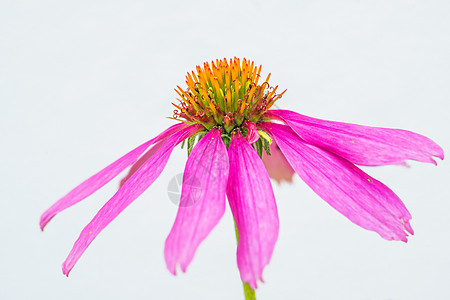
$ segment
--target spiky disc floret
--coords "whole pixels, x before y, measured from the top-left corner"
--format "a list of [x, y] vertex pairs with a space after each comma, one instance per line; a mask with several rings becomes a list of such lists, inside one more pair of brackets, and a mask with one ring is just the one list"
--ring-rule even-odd
[[261, 66], [256, 67], [253, 62], [245, 59], [241, 60], [235, 57], [229, 60], [225, 59], [204, 63], [203, 68], [197, 66], [195, 72], [188, 73], [186, 77], [187, 90], [183, 90], [179, 85], [175, 90], [180, 97], [179, 104], [171, 103], [177, 108], [174, 112], [174, 119], [190, 123], [202, 123], [208, 131], [215, 126], [220, 126], [224, 128], [226, 133], [230, 133], [233, 129], [241, 126], [245, 120], [256, 123], [267, 110], [283, 95], [286, 90], [279, 94], [276, 93], [278, 86], [271, 88], [268, 82], [271, 74], [269, 73], [265, 81], [259, 84], [260, 80]]

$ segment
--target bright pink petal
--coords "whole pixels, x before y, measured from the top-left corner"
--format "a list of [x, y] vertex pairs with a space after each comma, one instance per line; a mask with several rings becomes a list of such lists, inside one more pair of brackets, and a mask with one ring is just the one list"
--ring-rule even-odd
[[169, 270], [172, 274], [176, 275], [176, 266], [179, 264], [183, 272], [185, 272], [194, 255], [197, 248], [219, 221], [223, 215], [225, 210], [225, 192], [228, 176], [229, 166], [227, 150], [221, 138], [221, 130], [213, 129], [201, 139], [193, 149], [188, 158], [183, 177], [182, 191], [180, 204], [175, 222], [165, 244], [165, 248], [164, 252], [167, 266]]
[[119, 188], [140, 168], [145, 161], [156, 152], [163, 143], [163, 141], [173, 134], [178, 131], [182, 128], [187, 127], [188, 125], [184, 123], [180, 123], [172, 126], [165, 131], [156, 138], [154, 142], [154, 146], [152, 147], [146, 152], [133, 164], [132, 165], [127, 175], [122, 179], [121, 180], [119, 184]]
[[260, 134], [258, 133], [256, 125], [252, 122], [247, 120], [242, 123], [242, 127], [247, 131], [247, 133], [245, 137], [247, 141], [251, 144], [254, 144], [260, 138]]
[[398, 240], [407, 241], [407, 232], [413, 233], [409, 223], [411, 216], [401, 200], [385, 185], [365, 173], [350, 162], [327, 151], [306, 143], [287, 126], [273, 123], [261, 123], [260, 126], [270, 133], [290, 163], [301, 178], [324, 200], [354, 223], [364, 228], [378, 233], [387, 240]]
[[262, 160], [270, 177], [275, 180], [280, 184], [284, 180], [288, 182], [292, 182], [292, 178], [295, 173], [294, 169], [291, 166], [275, 142], [271, 142], [270, 149], [271, 155], [267, 155], [263, 150], [263, 156]]
[[256, 152], [242, 136], [239, 132], [233, 133], [231, 142], [228, 152], [230, 163], [230, 169], [227, 190], [228, 199], [237, 227], [239, 235], [239, 241], [237, 249], [237, 261], [241, 276], [242, 281], [249, 283], [253, 289], [257, 289], [257, 280], [263, 281], [262, 274], [264, 267], [269, 263], [278, 235], [279, 224], [276, 204], [270, 180], [264, 165]]
[[393, 164], [405, 164], [406, 159], [437, 164], [432, 157], [434, 156], [443, 159], [444, 153], [441, 147], [428, 138], [419, 134], [404, 130], [373, 127], [337, 122], [322, 120], [309, 117], [287, 110], [271, 110], [266, 113], [266, 117], [279, 119], [283, 121], [288, 125], [305, 141], [310, 144], [317, 146], [334, 153], [356, 164], [361, 165], [375, 166]]
[[123, 178], [121, 180], [119, 184], [119, 188], [123, 186], [126, 181], [147, 161], [152, 155], [154, 155], [157, 150], [163, 145], [164, 141], [165, 140], [163, 140], [156, 143], [146, 152], [133, 164], [132, 165], [127, 175]]
[[153, 139], [136, 148], [86, 180], [54, 204], [41, 216], [40, 223], [41, 230], [43, 230], [46, 225], [56, 214], [69, 207], [81, 201], [102, 187], [110, 181], [126, 168], [136, 161], [149, 146], [160, 141], [165, 139], [169, 136], [183, 128], [188, 127], [183, 122], [172, 126]]
[[161, 173], [165, 166], [174, 147], [183, 140], [204, 128], [200, 125], [192, 125], [181, 130], [168, 137], [158, 151], [145, 162], [125, 183], [116, 193], [99, 211], [88, 225], [84, 228], [67, 258], [63, 264], [63, 273], [67, 275], [84, 252], [89, 245], [102, 230], [119, 214], [151, 185]]

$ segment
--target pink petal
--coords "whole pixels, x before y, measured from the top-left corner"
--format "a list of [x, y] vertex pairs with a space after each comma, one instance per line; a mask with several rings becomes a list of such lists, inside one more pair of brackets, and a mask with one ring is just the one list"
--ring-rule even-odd
[[165, 140], [163, 145], [159, 148], [157, 152], [146, 161], [125, 183], [116, 193], [99, 211], [88, 225], [84, 228], [67, 258], [63, 264], [63, 273], [68, 276], [70, 271], [89, 245], [102, 230], [119, 214], [152, 184], [160, 174], [164, 168], [174, 147], [183, 140], [204, 128], [200, 125], [192, 125], [181, 130], [173, 134]]
[[146, 152], [133, 164], [132, 165], [127, 175], [123, 178], [121, 180], [119, 184], [119, 188], [123, 186], [126, 181], [147, 161], [152, 155], [154, 155], [157, 150], [163, 145], [164, 141], [165, 140], [163, 140], [156, 143]]
[[413, 234], [409, 222], [411, 215], [398, 197], [385, 185], [365, 173], [347, 160], [327, 151], [306, 143], [287, 126], [278, 124], [264, 122], [259, 125], [271, 134], [290, 163], [302, 179], [324, 200], [354, 223], [364, 228], [378, 233], [387, 240], [398, 240], [407, 241], [405, 230]]
[[269, 263], [278, 235], [279, 224], [276, 204], [270, 180], [266, 170], [260, 158], [256, 152], [243, 137], [239, 132], [233, 133], [231, 142], [228, 152], [230, 163], [230, 169], [227, 188], [227, 194], [229, 203], [236, 223], [239, 235], [239, 241], [237, 249], [237, 261], [241, 276], [242, 281], [248, 283], [253, 289], [257, 289], [257, 280], [263, 281], [262, 274], [264, 267]]
[[419, 134], [404, 130], [373, 127], [337, 122], [322, 120], [309, 117], [287, 110], [272, 110], [267, 112], [265, 116], [282, 120], [288, 125], [305, 141], [310, 144], [317, 146], [334, 153], [356, 164], [361, 165], [375, 166], [393, 164], [404, 164], [406, 159], [437, 164], [432, 157], [444, 158], [444, 153], [441, 147], [428, 138]]
[[260, 138], [260, 134], [258, 133], [256, 125], [252, 122], [247, 120], [242, 123], [242, 127], [246, 129], [247, 133], [245, 137], [247, 141], [251, 144], [255, 143]]
[[81, 201], [102, 187], [110, 181], [126, 168], [138, 159], [147, 148], [153, 144], [165, 139], [183, 128], [187, 127], [188, 125], [181, 123], [172, 126], [153, 139], [136, 148], [86, 180], [54, 204], [41, 216], [40, 223], [41, 230], [43, 230], [46, 225], [56, 214], [73, 205]]
[[269, 156], [263, 150], [263, 156], [262, 160], [270, 177], [275, 180], [280, 184], [284, 180], [288, 182], [292, 182], [293, 175], [295, 172], [275, 142], [270, 145], [270, 149], [271, 155]]
[[225, 210], [225, 192], [228, 176], [229, 166], [227, 150], [221, 138], [221, 131], [213, 128], [208, 134], [203, 137], [193, 149], [188, 158], [183, 177], [182, 191], [180, 204], [175, 222], [165, 244], [165, 256], [167, 267], [172, 274], [176, 275], [176, 267], [178, 263], [184, 273], [194, 255], [197, 248], [219, 221], [223, 215]]

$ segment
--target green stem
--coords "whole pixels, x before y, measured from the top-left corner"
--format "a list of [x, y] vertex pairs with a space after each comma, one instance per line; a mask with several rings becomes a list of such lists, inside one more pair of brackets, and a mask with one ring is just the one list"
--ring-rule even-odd
[[[252, 289], [248, 283], [243, 282], [243, 286], [245, 298], [245, 300], [256, 300], [255, 290]], [[236, 238], [238, 244], [239, 242], [239, 235], [237, 227], [236, 222], [234, 222], [235, 228]]]
[[250, 287], [248, 283], [243, 283], [244, 292], [245, 298], [247, 300], [256, 300], [255, 290], [254, 290]]

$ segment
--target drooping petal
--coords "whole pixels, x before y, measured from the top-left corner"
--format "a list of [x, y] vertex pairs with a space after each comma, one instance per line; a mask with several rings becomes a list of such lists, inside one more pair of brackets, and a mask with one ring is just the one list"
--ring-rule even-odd
[[46, 225], [56, 214], [73, 205], [81, 201], [92, 194], [110, 181], [126, 168], [136, 161], [148, 147], [165, 139], [183, 128], [187, 127], [188, 125], [181, 123], [172, 126], [153, 139], [145, 143], [123, 156], [99, 172], [89, 178], [75, 188], [62, 198], [55, 203], [46, 211], [41, 215], [40, 225], [42, 231]]
[[188, 158], [183, 177], [182, 191], [180, 203], [176, 219], [171, 231], [166, 240], [164, 253], [167, 266], [169, 270], [172, 274], [176, 275], [176, 266], [179, 264], [183, 272], [185, 272], [194, 255], [197, 248], [219, 221], [223, 215], [225, 210], [225, 193], [229, 169], [227, 150], [221, 138], [221, 130], [213, 129], [201, 139], [193, 149]]
[[287, 126], [278, 124], [261, 122], [260, 126], [271, 134], [287, 159], [298, 174], [319, 196], [354, 223], [366, 229], [374, 231], [387, 240], [398, 240], [407, 241], [407, 234], [405, 230], [413, 234], [412, 229], [409, 224], [411, 216], [402, 202], [387, 186], [368, 175], [347, 160], [327, 151], [306, 143]]
[[161, 173], [165, 166], [174, 147], [183, 140], [204, 128], [200, 125], [192, 125], [181, 130], [175, 133], [166, 139], [161, 147], [157, 150], [155, 154], [148, 159], [125, 183], [116, 193], [99, 211], [88, 225], [83, 230], [63, 264], [63, 273], [67, 275], [84, 252], [89, 245], [102, 230], [119, 214], [151, 185]]
[[271, 155], [267, 155], [263, 150], [263, 156], [262, 160], [270, 177], [275, 180], [280, 184], [284, 180], [288, 182], [292, 182], [293, 175], [295, 172], [275, 142], [271, 142], [273, 143], [269, 146]]
[[428, 138], [419, 134], [405, 130], [373, 127], [345, 123], [322, 120], [309, 117], [287, 110], [271, 110], [266, 113], [267, 118], [275, 118], [283, 121], [293, 129], [302, 139], [308, 143], [334, 153], [356, 164], [361, 165], [373, 166], [393, 164], [405, 164], [405, 160], [414, 160], [422, 162], [435, 163], [433, 156], [443, 159], [444, 153], [441, 147]]
[[279, 224], [276, 204], [270, 180], [264, 165], [256, 152], [239, 132], [233, 133], [228, 152], [230, 163], [230, 169], [227, 187], [227, 194], [229, 203], [235, 220], [239, 235], [239, 240], [237, 250], [237, 261], [241, 276], [242, 281], [248, 283], [253, 289], [257, 289], [257, 280], [262, 280], [262, 273], [265, 266], [269, 263], [278, 235]]
[[131, 165], [130, 169], [125, 177], [121, 179], [120, 183], [119, 184], [119, 188], [122, 187], [125, 182], [143, 165], [151, 156], [155, 154], [155, 153], [161, 146], [164, 142], [164, 140], [161, 140], [153, 145], [150, 149], [141, 156], [135, 163]]

